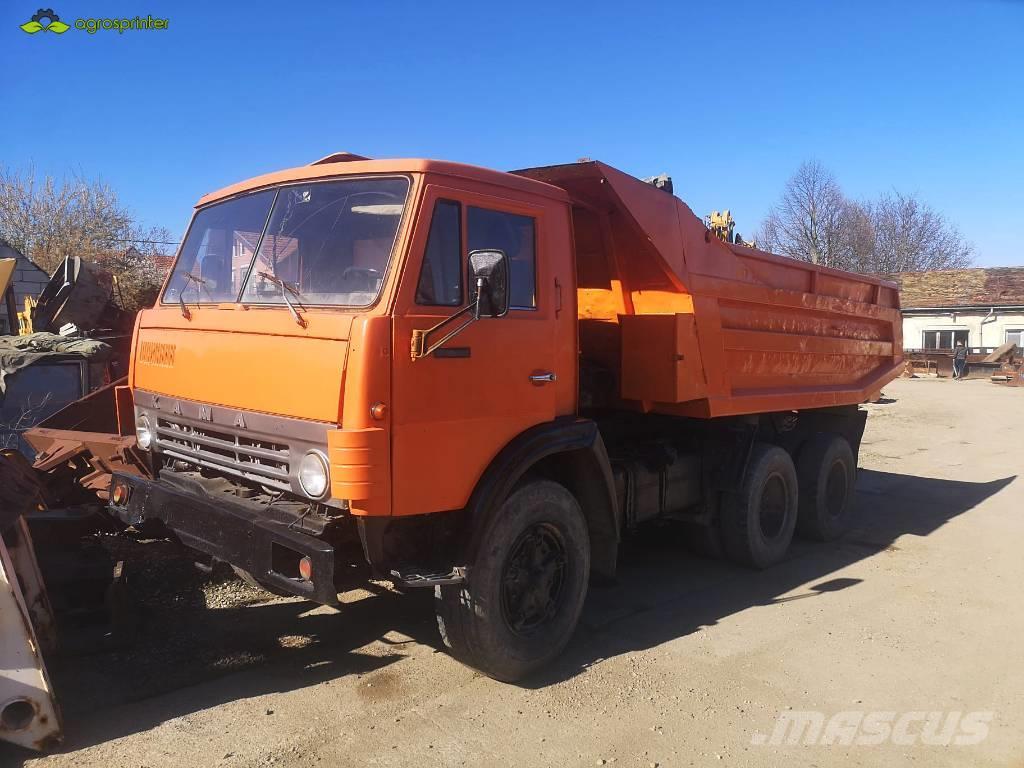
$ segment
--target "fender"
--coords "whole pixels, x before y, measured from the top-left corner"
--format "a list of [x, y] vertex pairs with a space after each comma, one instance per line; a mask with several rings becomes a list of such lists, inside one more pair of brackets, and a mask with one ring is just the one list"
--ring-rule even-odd
[[609, 458], [596, 423], [590, 420], [570, 417], [534, 426], [517, 436], [500, 451], [479, 480], [466, 507], [470, 526], [470, 534], [465, 553], [469, 564], [473, 562], [481, 544], [480, 538], [490, 515], [496, 514], [504, 500], [527, 473], [534, 472], [564, 485], [576, 496], [585, 515], [590, 533], [592, 572], [605, 579], [614, 579], [621, 523]]

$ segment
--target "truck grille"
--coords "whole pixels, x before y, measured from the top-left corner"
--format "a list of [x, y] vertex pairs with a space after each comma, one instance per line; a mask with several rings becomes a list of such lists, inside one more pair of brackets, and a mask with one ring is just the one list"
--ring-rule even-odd
[[257, 439], [227, 431], [221, 426], [198, 426], [176, 421], [162, 414], [156, 420], [156, 446], [166, 456], [179, 459], [223, 472], [273, 488], [286, 491], [292, 489], [289, 479], [290, 461], [290, 450], [287, 444]]

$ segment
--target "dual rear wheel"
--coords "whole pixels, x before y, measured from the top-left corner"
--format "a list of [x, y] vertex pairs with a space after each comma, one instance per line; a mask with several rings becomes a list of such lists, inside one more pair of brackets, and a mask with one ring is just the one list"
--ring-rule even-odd
[[855, 520], [853, 498], [856, 480], [856, 461], [851, 447], [846, 439], [839, 435], [820, 433], [808, 440], [801, 450], [797, 463], [800, 497], [797, 532], [804, 537], [821, 541], [835, 540], [847, 532]]
[[778, 562], [786, 555], [795, 531], [805, 537], [822, 541], [835, 540], [851, 526], [854, 511], [852, 500], [856, 476], [856, 464], [851, 447], [845, 438], [837, 434], [819, 433], [807, 440], [800, 450], [795, 463], [789, 453], [780, 447], [762, 442], [754, 445], [742, 485], [736, 492], [727, 494], [722, 505], [720, 527], [723, 550], [731, 560], [757, 568], [765, 568]]

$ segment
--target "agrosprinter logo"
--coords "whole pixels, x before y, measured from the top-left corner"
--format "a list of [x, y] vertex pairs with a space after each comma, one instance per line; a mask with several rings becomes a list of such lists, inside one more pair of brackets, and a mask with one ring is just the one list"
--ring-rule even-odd
[[[74, 21], [73, 28], [93, 34], [101, 30], [112, 30], [121, 33], [130, 30], [167, 30], [169, 25], [169, 19], [155, 18], [149, 15], [145, 17], [137, 16], [133, 18], [79, 18]], [[20, 25], [22, 31], [33, 35], [39, 32], [53, 32], [61, 35], [73, 26], [60, 20], [59, 16], [51, 9], [39, 9], [28, 22]]]
[[31, 18], [28, 22], [20, 25], [20, 28], [28, 34], [34, 34], [38, 32], [53, 32], [57, 34], [62, 34], [70, 28], [69, 25], [61, 21], [58, 15], [51, 9], [39, 9]]

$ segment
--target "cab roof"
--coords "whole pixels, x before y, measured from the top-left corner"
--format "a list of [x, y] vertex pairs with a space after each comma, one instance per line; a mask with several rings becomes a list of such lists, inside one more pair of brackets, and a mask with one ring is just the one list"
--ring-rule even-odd
[[427, 173], [443, 175], [514, 188], [521, 191], [567, 202], [569, 198], [566, 192], [560, 188], [546, 183], [500, 171], [466, 164], [426, 159], [367, 159], [346, 153], [335, 153], [308, 165], [274, 172], [258, 176], [230, 185], [201, 197], [195, 207], [201, 207], [240, 194], [268, 187], [309, 180], [317, 180], [335, 177], [383, 174]]

